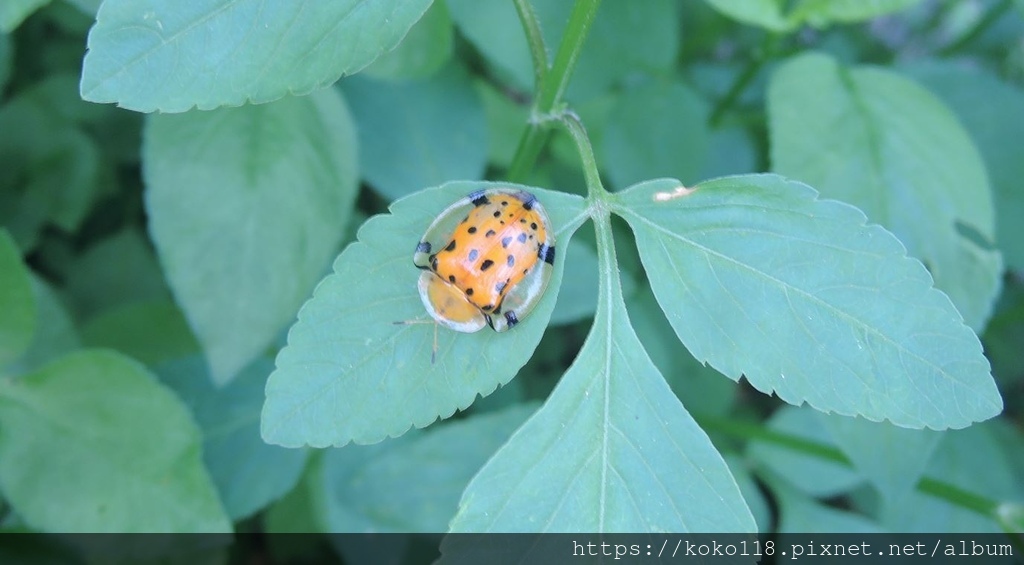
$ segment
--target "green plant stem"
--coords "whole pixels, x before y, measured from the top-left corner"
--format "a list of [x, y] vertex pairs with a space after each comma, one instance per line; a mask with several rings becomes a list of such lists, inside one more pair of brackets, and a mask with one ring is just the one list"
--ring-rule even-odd
[[544, 83], [549, 70], [546, 47], [537, 16], [529, 0], [513, 0], [521, 23], [526, 34], [534, 68], [535, 87]]
[[597, 200], [602, 199], [608, 194], [601, 181], [599, 171], [593, 149], [586, 131], [579, 117], [573, 112], [567, 109], [559, 113], [559, 121], [571, 136], [576, 146], [582, 162], [582, 166], [588, 191], [588, 198], [592, 203]]
[[[545, 75], [543, 81], [535, 85], [536, 94], [531, 113], [531, 120], [521, 137], [507, 175], [508, 179], [513, 182], [522, 182], [535, 163], [550, 134], [550, 130], [544, 124], [543, 116], [549, 116], [561, 101], [589, 30], [601, 0], [576, 0], [566, 28], [551, 68]], [[535, 51], [537, 47], [531, 46], [531, 52]], [[531, 32], [527, 30], [528, 39]]]
[[[837, 448], [815, 441], [768, 429], [759, 424], [735, 421], [730, 419], [713, 417], [696, 417], [702, 428], [749, 440], [755, 440], [769, 443], [853, 468], [853, 464], [848, 457]], [[921, 492], [943, 500], [954, 505], [977, 513], [995, 521], [1008, 533], [1012, 533], [999, 511], [999, 502], [944, 481], [925, 476], [918, 481], [916, 489]]]
[[750, 60], [741, 72], [734, 80], [726, 94], [717, 102], [712, 112], [709, 123], [713, 127], [717, 126], [727, 111], [731, 109], [764, 65], [775, 53], [782, 36], [770, 32], [765, 38], [760, 47], [755, 54], [754, 58]]
[[955, 41], [939, 50], [939, 54], [943, 56], [948, 56], [956, 53], [960, 51], [975, 40], [991, 27], [1006, 11], [1012, 7], [1013, 0], [1004, 0], [987, 12], [974, 26], [971, 30], [961, 36]]

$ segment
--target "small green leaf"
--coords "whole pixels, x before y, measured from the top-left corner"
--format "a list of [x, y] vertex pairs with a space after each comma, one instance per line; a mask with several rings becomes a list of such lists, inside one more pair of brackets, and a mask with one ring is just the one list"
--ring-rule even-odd
[[645, 179], [661, 177], [679, 178], [689, 183], [698, 181], [709, 149], [709, 133], [706, 126], [709, 111], [706, 103], [698, 95], [678, 81], [659, 81], [625, 91], [619, 98], [611, 113], [604, 133], [602, 146], [606, 170], [614, 186], [623, 188]]
[[823, 505], [781, 480], [776, 479], [767, 481], [776, 502], [780, 518], [777, 530], [779, 534], [792, 533], [807, 534], [840, 532], [853, 534], [880, 533], [886, 532], [880, 525], [865, 516]]
[[231, 527], [201, 460], [201, 435], [186, 408], [139, 364], [116, 353], [99, 350], [86, 350], [64, 357], [21, 379], [0, 382], [0, 490], [17, 513], [34, 529], [53, 532], [132, 532], [229, 531]]
[[359, 77], [348, 78], [341, 84], [359, 128], [360, 165], [366, 180], [381, 194], [392, 201], [425, 186], [437, 185], [451, 179], [475, 180], [482, 178], [487, 156], [487, 132], [482, 104], [467, 73], [458, 66], [450, 66], [429, 79], [414, 82], [394, 83]]
[[354, 127], [338, 91], [331, 89], [304, 98], [290, 97], [272, 104], [179, 115], [153, 115], [146, 125], [144, 153], [145, 196], [151, 234], [172, 290], [204, 348], [216, 382], [225, 383], [276, 337], [323, 273], [343, 234], [357, 192]]
[[57, 295], [42, 279], [32, 275], [31, 282], [33, 299], [29, 304], [34, 304], [36, 311], [36, 327], [30, 345], [14, 363], [3, 369], [5, 373], [16, 375], [27, 373], [57, 358], [78, 348], [79, 342], [73, 323]]
[[1009, 268], [1024, 271], [1024, 221], [1024, 191], [1020, 185], [1024, 176], [1024, 163], [1017, 142], [1019, 133], [1024, 130], [1024, 90], [1003, 80], [983, 67], [959, 65], [940, 61], [925, 61], [903, 69], [938, 95], [954, 110], [980, 150], [990, 176], [995, 199], [997, 243]]
[[[748, 457], [756, 463], [755, 468], [764, 468], [774, 475], [783, 478], [795, 488], [813, 497], [833, 497], [847, 492], [864, 482], [864, 478], [856, 469], [786, 446], [754, 439], [748, 446]], [[817, 418], [818, 414], [806, 407], [783, 406], [772, 415], [766, 424], [769, 430], [791, 436], [796, 440], [806, 440], [829, 446], [834, 446], [834, 440]]]
[[504, 0], [446, 0], [453, 21], [461, 33], [497, 70], [499, 74], [511, 77], [511, 83], [525, 91], [533, 87], [533, 69], [526, 37], [520, 25], [514, 4]]
[[834, 23], [852, 23], [866, 20], [905, 9], [922, 0], [717, 0], [704, 0], [722, 13], [741, 22], [779, 32], [789, 32], [807, 23], [819, 28]]
[[984, 163], [966, 131], [942, 102], [923, 88], [890, 71], [868, 67], [846, 68], [827, 55], [811, 54], [794, 57], [775, 72], [768, 91], [772, 170], [816, 186], [825, 196], [858, 205], [871, 220], [889, 228], [907, 247], [908, 253], [926, 263], [938, 288], [948, 294], [971, 328], [983, 329], [999, 290], [1002, 268], [999, 252], [992, 248], [995, 239], [994, 210]]
[[[412, 261], [415, 246], [435, 217], [451, 203], [473, 191], [500, 185], [478, 182], [455, 182], [416, 193], [391, 204], [391, 214], [374, 216], [359, 230], [359, 242], [351, 245], [335, 260], [334, 273], [322, 280], [310, 300], [300, 309], [298, 322], [289, 330], [287, 346], [278, 354], [277, 367], [268, 382], [262, 424], [263, 440], [288, 447], [342, 445], [352, 442], [367, 444], [403, 434], [410, 426], [423, 427], [470, 405], [478, 394], [486, 395], [512, 378], [534, 351], [550, 316], [559, 292], [564, 254], [556, 252], [556, 266], [545, 295], [533, 312], [512, 330], [499, 334], [486, 329], [473, 334], [461, 334], [437, 327], [438, 344], [436, 363], [430, 363], [436, 329], [422, 305], [416, 286], [418, 272]], [[526, 186], [545, 206], [555, 228], [556, 249], [564, 249], [571, 235], [584, 219], [582, 198]], [[422, 320], [428, 323], [394, 325], [406, 320]]]
[[323, 478], [328, 532], [444, 532], [457, 508], [459, 498], [471, 478], [536, 408], [532, 405], [520, 405], [499, 412], [476, 416], [441, 425], [424, 432], [412, 433], [371, 446], [351, 446], [327, 451], [324, 459]]
[[307, 94], [367, 66], [382, 53], [394, 48], [430, 5], [432, 0], [341, 0], [312, 4], [288, 2], [268, 4], [259, 0], [199, 0], [191, 2], [166, 3], [161, 0], [104, 0], [89, 35], [88, 50], [82, 67], [81, 98], [102, 103], [113, 102], [128, 109], [145, 112], [182, 112], [195, 107], [203, 109], [273, 101], [289, 94]]
[[16, 359], [26, 351], [32, 341], [38, 322], [29, 269], [23, 264], [20, 252], [7, 230], [0, 229], [0, 313], [0, 367]]
[[831, 415], [818, 414], [819, 421], [823, 423], [835, 443], [849, 458], [857, 470], [875, 486], [885, 498], [887, 503], [896, 504], [901, 503], [905, 495], [913, 490], [944, 434], [928, 430], [914, 430], [896, 427], [888, 423], [871, 422], [861, 418], [853, 418]]
[[[1015, 474], [993, 432], [991, 424], [987, 423], [947, 433], [931, 459], [926, 475], [997, 501], [1024, 503], [1024, 492], [1019, 474]], [[997, 533], [1003, 532], [997, 522], [972, 510], [934, 496], [915, 491], [897, 504], [887, 505], [881, 513], [881, 522], [892, 531], [905, 532], [952, 532]]]
[[7, 33], [0, 31], [0, 92], [6, 88], [10, 75], [13, 63], [13, 49], [10, 37]]
[[776, 32], [787, 32], [795, 28], [796, 24], [788, 19], [783, 13], [782, 6], [779, 0], [704, 0], [711, 6], [723, 14], [740, 22], [761, 27]]
[[488, 163], [507, 169], [510, 165], [516, 151], [523, 129], [529, 118], [529, 109], [513, 101], [509, 96], [487, 81], [478, 79], [473, 82], [482, 102], [486, 121], [488, 156]]
[[69, 265], [66, 292], [78, 315], [87, 319], [99, 313], [131, 303], [170, 300], [170, 295], [159, 264], [145, 235], [136, 229], [127, 228], [97, 242], [88, 248]]
[[164, 362], [200, 353], [201, 349], [180, 309], [170, 299], [130, 303], [107, 310], [91, 318], [81, 329], [83, 343], [88, 346], [115, 349], [151, 367]]
[[224, 388], [214, 388], [202, 358], [192, 357], [164, 364], [156, 369], [163, 381], [173, 388], [192, 411], [204, 434], [203, 457], [229, 516], [234, 522], [248, 517], [288, 492], [297, 484], [306, 461], [307, 450], [288, 450], [263, 443], [259, 433], [259, 418], [266, 379], [273, 367], [269, 360], [258, 359], [241, 372], [238, 377]]
[[[652, 288], [678, 336], [697, 359], [710, 364], [734, 381], [744, 374], [754, 387], [796, 405], [806, 402], [821, 411], [863, 416], [873, 421], [887, 419], [902, 427], [959, 428], [997, 415], [1003, 407], [976, 335], [965, 325], [947, 297], [933, 288], [931, 278], [920, 262], [907, 258], [900, 242], [879, 226], [868, 225], [859, 210], [839, 202], [817, 199], [817, 194], [805, 185], [771, 174], [720, 178], [679, 193], [679, 181], [658, 179], [626, 190], [615, 209], [631, 225]], [[668, 201], [655, 199], [658, 192], [669, 196]]]
[[13, 32], [22, 22], [25, 19], [39, 8], [49, 3], [50, 0], [5, 0], [0, 5], [0, 32], [7, 33]]
[[721, 455], [668, 388], [633, 331], [624, 305], [615, 267], [606, 257], [602, 265], [600, 302], [592, 330], [575, 361], [543, 405], [488, 462], [467, 487], [451, 525], [451, 532], [626, 532], [649, 531], [699, 532], [753, 532], [757, 527]]
[[433, 74], [451, 59], [453, 48], [453, 26], [445, 1], [435, 1], [431, 6], [395, 49], [382, 55], [372, 64], [363, 71], [366, 75], [381, 79], [400, 80], [423, 79]]
[[990, 359], [995, 377], [1005, 390], [1012, 390], [1019, 382], [1024, 381], [1024, 355], [1021, 355], [1021, 345], [1024, 341], [1024, 285], [1011, 283], [1006, 286], [997, 306], [996, 314], [989, 324], [983, 337], [986, 355]]

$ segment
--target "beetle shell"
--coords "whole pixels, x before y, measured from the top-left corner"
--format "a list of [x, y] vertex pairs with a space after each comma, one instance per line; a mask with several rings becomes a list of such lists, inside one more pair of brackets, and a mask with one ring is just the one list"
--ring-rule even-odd
[[474, 192], [454, 203], [437, 217], [418, 244], [413, 258], [416, 266], [422, 269], [418, 287], [425, 308], [438, 323], [457, 331], [469, 333], [480, 330], [486, 324], [499, 333], [512, 327], [525, 317], [539, 301], [548, 283], [553, 267], [555, 252], [554, 239], [548, 216], [534, 195], [524, 190], [508, 188], [499, 188]]

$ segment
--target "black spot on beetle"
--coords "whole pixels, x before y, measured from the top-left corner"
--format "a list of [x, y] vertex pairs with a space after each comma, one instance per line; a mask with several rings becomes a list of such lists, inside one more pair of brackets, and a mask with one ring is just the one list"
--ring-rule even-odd
[[496, 292], [500, 294], [503, 292], [507, 285], [509, 281], [505, 280], [496, 284], [495, 288]]
[[468, 197], [472, 204], [478, 207], [490, 203], [483, 190], [479, 191], [476, 191], [469, 194]]
[[501, 211], [496, 211], [493, 213], [493, 217], [498, 218], [501, 216]]
[[511, 242], [513, 237], [509, 236], [505, 236], [507, 237], [502, 238], [501, 243], [503, 248], [507, 248]]
[[538, 257], [543, 261], [549, 264], [553, 264], [555, 256], [555, 247], [545, 244], [541, 244], [538, 249]]
[[449, 282], [454, 284], [456, 281], [456, 279], [454, 275], [449, 275], [448, 278]]
[[422, 241], [417, 244], [416, 251], [418, 253], [431, 253], [431, 243], [424, 241]]
[[471, 249], [468, 255], [468, 260], [472, 262], [476, 260], [477, 259], [479, 255], [479, 251], [476, 249]]
[[491, 237], [495, 235], [496, 235], [496, 233], [493, 229], [489, 229], [485, 234], [485, 237]]
[[465, 294], [468, 296], [472, 296], [474, 293], [474, 289], [472, 288], [468, 288], [467, 290], [466, 288]]
[[519, 323], [519, 321], [514, 311], [510, 310], [504, 314], [506, 320], [509, 327], [512, 327]]
[[481, 271], [485, 271], [490, 268], [493, 264], [493, 261], [489, 259], [483, 261], [480, 267]]
[[485, 311], [489, 311], [493, 309], [494, 306], [490, 304], [484, 306], [483, 307], [482, 305], [481, 310]]
[[451, 252], [452, 250], [453, 252], [456, 247], [456, 242], [457, 241], [453, 240], [446, 246], [445, 251]]
[[508, 205], [508, 201], [506, 200], [502, 200], [501, 202], [501, 206], [506, 206]]
[[530, 224], [530, 226], [532, 230], [536, 230], [538, 227], [538, 225], [534, 222]]
[[511, 254], [507, 256], [507, 260], [506, 260], [508, 267], [510, 267], [514, 266], [515, 262], [515, 257]]
[[517, 239], [520, 243], [524, 243], [527, 241], [527, 237], [525, 233], [521, 232], [518, 234]]
[[475, 226], [471, 226], [467, 230], [469, 234], [473, 234], [477, 232], [477, 228]]
[[525, 191], [521, 191], [518, 196], [522, 203], [523, 208], [528, 211], [532, 210], [533, 207], [537, 200], [535, 196], [531, 193]]

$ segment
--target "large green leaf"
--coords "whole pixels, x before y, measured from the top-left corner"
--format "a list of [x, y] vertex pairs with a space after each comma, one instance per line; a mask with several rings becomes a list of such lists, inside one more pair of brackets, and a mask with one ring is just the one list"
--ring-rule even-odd
[[21, 253], [6, 229], [0, 229], [0, 313], [0, 360], [0, 367], [16, 359], [29, 347], [37, 326], [36, 306], [32, 290], [30, 273], [21, 260]]
[[944, 434], [929, 430], [916, 430], [896, 427], [886, 422], [879, 423], [857, 418], [818, 414], [819, 418], [835, 443], [849, 458], [854, 465], [882, 494], [886, 503], [899, 504], [907, 493], [912, 491], [924, 472], [932, 455]]
[[50, 0], [5, 0], [0, 5], [0, 32], [9, 33], [15, 30], [21, 23], [26, 18], [39, 8], [49, 3]]
[[592, 330], [577, 358], [543, 405], [486, 464], [466, 489], [450, 530], [454, 532], [626, 532], [649, 531], [697, 532], [753, 532], [757, 527], [722, 457], [669, 388], [634, 333], [625, 308], [612, 252], [602, 257], [600, 301]]
[[156, 369], [162, 380], [175, 390], [192, 411], [204, 434], [203, 457], [229, 516], [236, 521], [247, 517], [290, 491], [298, 481], [306, 461], [307, 450], [289, 450], [263, 443], [259, 433], [259, 418], [266, 378], [272, 369], [272, 362], [261, 358], [244, 369], [233, 382], [220, 389], [214, 387], [201, 358], [191, 357], [163, 364]]
[[987, 167], [995, 197], [997, 243], [1009, 268], [1024, 271], [1024, 223], [1019, 220], [1024, 217], [1024, 163], [1018, 142], [1019, 133], [1024, 130], [1024, 90], [1005, 81], [981, 67], [960, 65], [938, 61], [927, 61], [904, 67], [907, 72], [941, 97], [956, 113], [978, 147]]
[[997, 415], [1003, 407], [977, 336], [967, 327], [947, 297], [932, 287], [932, 279], [919, 261], [907, 258], [901, 242], [877, 225], [868, 225], [861, 211], [839, 202], [819, 199], [811, 188], [775, 175], [750, 175], [716, 179], [682, 192], [677, 180], [657, 180], [634, 186], [623, 193], [615, 209], [632, 226], [650, 283], [674, 330], [693, 355], [736, 381], [744, 374], [754, 387], [796, 405], [806, 402], [821, 411], [863, 416], [874, 421], [887, 419], [903, 427], [960, 428]]
[[201, 353], [201, 349], [180, 309], [169, 300], [135, 302], [112, 308], [92, 317], [81, 327], [82, 341], [86, 346], [114, 349], [151, 367], [164, 362]]
[[140, 364], [118, 354], [101, 350], [85, 350], [62, 358], [21, 379], [0, 382], [0, 487], [6, 500], [30, 527], [47, 532], [144, 532], [227, 531], [232, 529], [201, 461], [201, 434], [185, 407], [171, 392], [157, 382]]
[[111, 102], [136, 111], [182, 112], [195, 107], [203, 109], [273, 101], [288, 94], [305, 94], [336, 81], [341, 76], [359, 71], [383, 53], [395, 47], [430, 5], [432, 0], [339, 0], [328, 2], [284, 2], [268, 4], [259, 0], [197, 0], [169, 3], [159, 0], [105, 0], [89, 35], [88, 50], [83, 64], [81, 96], [92, 102]]
[[804, 181], [822, 191], [823, 195], [858, 205], [870, 219], [890, 229], [907, 247], [908, 253], [926, 263], [938, 288], [947, 293], [972, 329], [983, 329], [999, 290], [1002, 267], [1000, 256], [992, 247], [995, 236], [993, 206], [985, 166], [969, 136], [945, 105], [925, 89], [890, 71], [867, 67], [847, 68], [824, 54], [807, 54], [785, 63], [774, 75], [768, 93], [772, 167], [777, 172]]
[[412, 433], [371, 446], [352, 445], [328, 451], [324, 457], [322, 478], [327, 530], [333, 532], [444, 532], [457, 508], [459, 497], [472, 477], [525, 419], [536, 409], [536, 405], [518, 405], [499, 412], [476, 416], [444, 424], [424, 432]]
[[606, 170], [615, 187], [623, 188], [649, 178], [666, 177], [679, 178], [688, 183], [698, 181], [707, 157], [709, 146], [709, 134], [706, 126], [709, 110], [706, 103], [698, 95], [678, 81], [659, 81], [626, 91], [620, 95], [612, 111], [604, 133], [602, 147]]
[[487, 133], [482, 103], [467, 73], [458, 66], [452, 66], [424, 81], [395, 83], [360, 77], [347, 78], [342, 85], [358, 126], [361, 169], [367, 180], [378, 192], [391, 201], [427, 186], [437, 185], [451, 179], [474, 180], [482, 178], [487, 156]]
[[[487, 395], [512, 378], [536, 348], [553, 309], [559, 291], [564, 253], [556, 253], [555, 269], [545, 295], [533, 312], [512, 330], [499, 334], [486, 329], [473, 334], [460, 334], [428, 323], [399, 325], [393, 323], [415, 319], [429, 321], [416, 289], [418, 271], [411, 261], [416, 245], [432, 220], [451, 203], [473, 191], [500, 185], [478, 182], [455, 182], [417, 193], [392, 203], [390, 214], [373, 217], [358, 232], [359, 241], [347, 247], [334, 263], [334, 273], [322, 280], [289, 332], [287, 346], [280, 352], [267, 386], [262, 425], [263, 440], [287, 446], [340, 446], [352, 442], [367, 444], [400, 435], [412, 426], [423, 427], [470, 405], [478, 394]], [[557, 249], [564, 249], [571, 235], [584, 219], [582, 198], [529, 187], [544, 205], [555, 228]], [[437, 359], [430, 363], [436, 330], [438, 341]]]
[[224, 383], [259, 353], [285, 326], [326, 268], [340, 241], [357, 192], [354, 127], [338, 91], [331, 89], [304, 98], [290, 97], [272, 104], [179, 115], [154, 115], [149, 118], [145, 133], [144, 170], [147, 187], [145, 197], [152, 236], [169, 283], [206, 352], [215, 381]]

